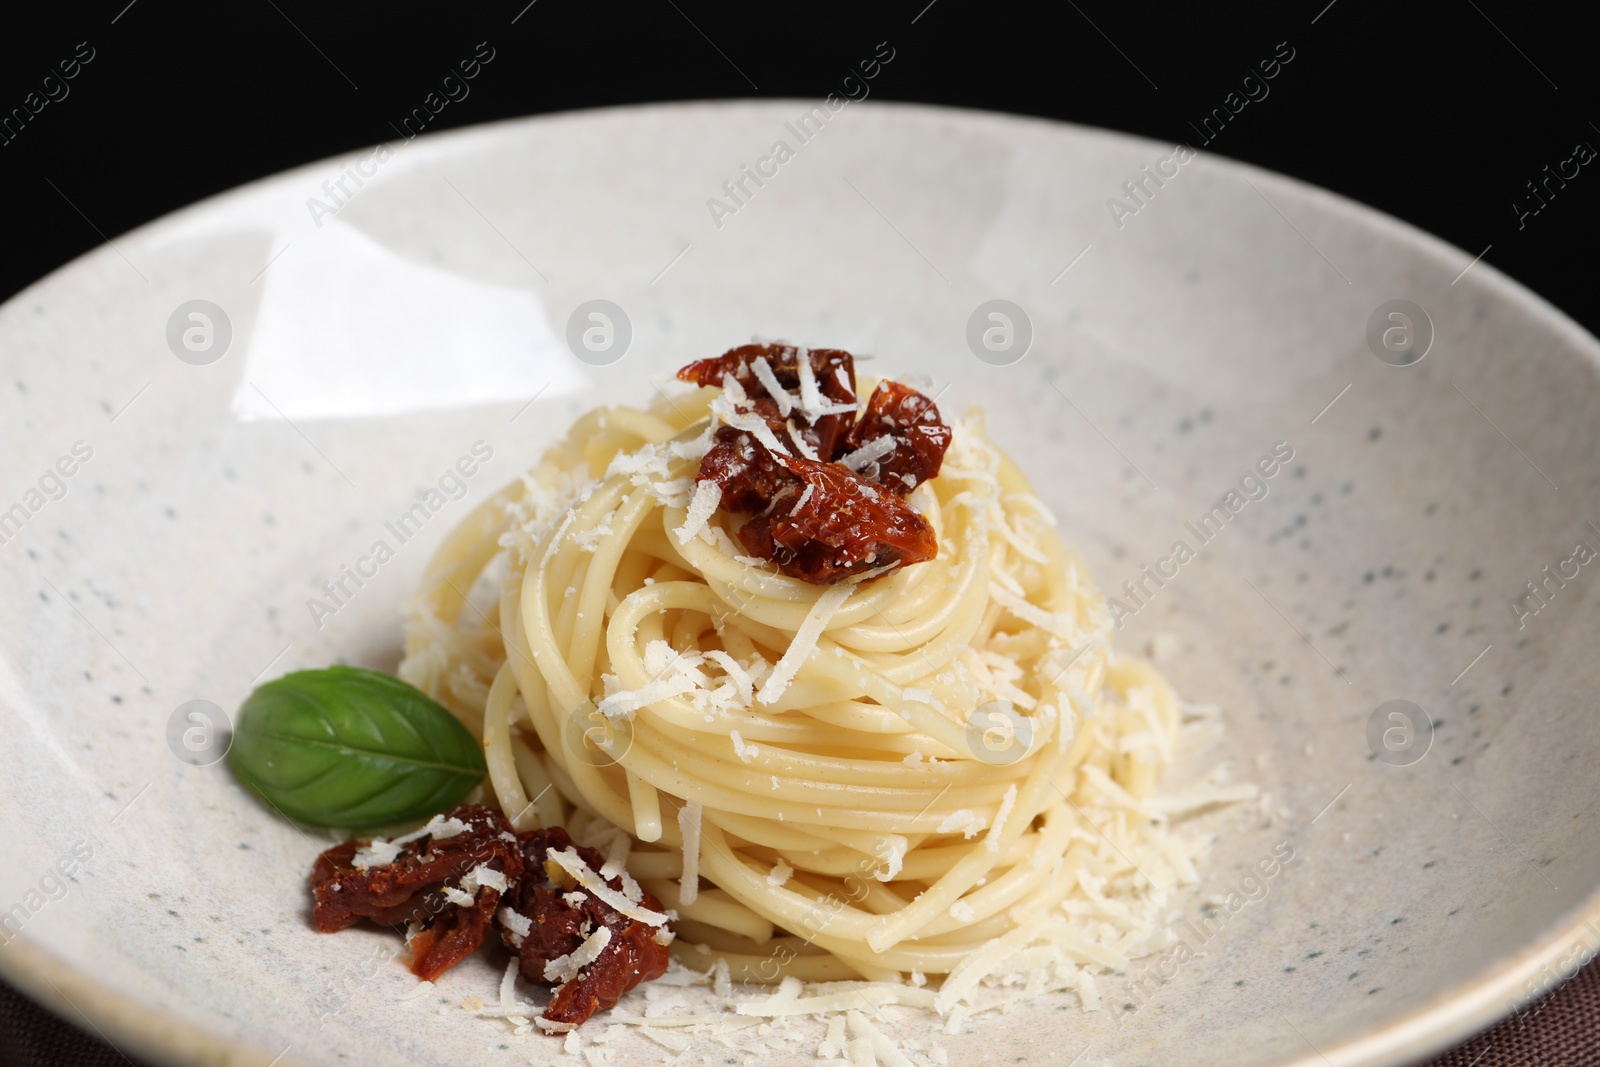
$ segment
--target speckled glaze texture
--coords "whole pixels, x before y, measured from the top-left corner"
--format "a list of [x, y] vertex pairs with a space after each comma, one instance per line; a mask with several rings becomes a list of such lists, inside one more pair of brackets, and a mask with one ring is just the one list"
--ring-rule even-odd
[[[248, 797], [225, 770], [175, 758], [168, 721], [192, 699], [233, 710], [258, 680], [338, 660], [390, 670], [398, 660], [400, 607], [432, 548], [471, 505], [514, 476], [574, 415], [607, 398], [642, 403], [675, 367], [758, 334], [872, 351], [871, 373], [928, 373], [947, 408], [978, 404], [1127, 616], [1118, 642], [1159, 661], [1188, 699], [1220, 706], [1227, 731], [1169, 781], [1222, 761], [1265, 792], [1262, 804], [1210, 818], [1219, 835], [1198, 890], [1181, 902], [1198, 954], [1169, 973], [1105, 978], [1100, 1012], [1061, 993], [940, 1037], [953, 1063], [1396, 1064], [1443, 1045], [1549, 985], [1563, 961], [1598, 949], [1600, 568], [1571, 562], [1580, 543], [1600, 550], [1597, 342], [1480, 261], [1380, 216], [1299, 183], [1202, 155], [1118, 226], [1106, 202], [1173, 146], [1041, 122], [930, 109], [852, 103], [730, 215], [706, 206], [810, 104], [787, 102], [598, 111], [473, 129], [400, 146], [333, 216], [313, 220], [305, 202], [367, 150], [245, 187], [134, 232], [62, 269], [0, 308], [0, 508], [23, 508], [3, 532], [0, 730], [0, 973], [123, 1045], [185, 1064], [504, 1064], [560, 1061], [554, 1043], [465, 1015], [461, 999], [493, 996], [497, 967], [472, 959], [418, 1001], [388, 933], [315, 934], [309, 925], [305, 873], [327, 840], [303, 834]], [[1022, 307], [1034, 334], [1026, 356], [1003, 367], [980, 361], [966, 341], [973, 309], [996, 297]], [[1421, 362], [1392, 367], [1368, 347], [1368, 320], [1382, 303], [1404, 299], [1425, 311], [1434, 336]], [[613, 300], [632, 323], [628, 352], [609, 366], [574, 358], [563, 341], [573, 308]], [[228, 350], [209, 364], [177, 359], [166, 333], [175, 309], [211, 300], [232, 326]], [[479, 440], [494, 457], [402, 544], [385, 528]], [[1379, 758], [1368, 722], [1393, 699], [1419, 706], [1432, 741], [1420, 759]], [[326, 615], [306, 606], [382, 538], [396, 553]], [[620, 1032], [608, 1045], [612, 1064], [661, 1063], [664, 1049]], [[1250, 876], [1282, 842], [1296, 857], [1265, 881]], [[683, 1062], [744, 1062], [707, 1038]], [[46, 477], [79, 441], [93, 453], [68, 476]], [[1293, 454], [1271, 478], [1251, 475], [1276, 446]], [[761, 1054], [764, 1063], [812, 1062], [803, 1047]], [[928, 1031], [925, 1017], [887, 1012], [904, 1033]], [[1207, 513], [1217, 531], [1204, 540], [1189, 527]], [[1194, 558], [1163, 565], [1183, 540]]]

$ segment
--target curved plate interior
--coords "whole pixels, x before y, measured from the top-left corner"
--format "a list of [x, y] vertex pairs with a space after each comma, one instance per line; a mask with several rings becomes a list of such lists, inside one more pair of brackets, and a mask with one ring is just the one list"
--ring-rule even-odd
[[[65, 996], [114, 1037], [188, 1061], [406, 1064], [515, 1061], [552, 1050], [456, 1009], [467, 995], [494, 996], [496, 968], [472, 960], [420, 1001], [384, 933], [319, 937], [307, 927], [305, 873], [321, 846], [249, 800], [224, 769], [180, 761], [188, 700], [234, 709], [258, 679], [339, 659], [391, 669], [399, 654], [399, 606], [444, 530], [523, 466], [577, 413], [604, 400], [646, 401], [675, 367], [758, 333], [873, 352], [872, 371], [931, 374], [946, 406], [982, 405], [1106, 590], [1128, 608], [1122, 647], [1152, 648], [1187, 698], [1221, 706], [1228, 733], [1188, 761], [1261, 783], [1261, 805], [1211, 819], [1218, 841], [1184, 913], [1196, 958], [1102, 981], [1105, 1009], [1087, 1014], [1065, 993], [938, 1037], [954, 1061], [1167, 1063], [1179, 1047], [1186, 1063], [1391, 1062], [1507, 1010], [1541, 963], [1600, 944], [1600, 926], [1580, 926], [1600, 878], [1596, 591], [1596, 342], [1481, 263], [1370, 212], [1300, 184], [1208, 157], [1176, 162], [1170, 146], [1034, 121], [916, 108], [851, 105], [801, 144], [792, 127], [808, 104], [777, 103], [610, 110], [485, 127], [314, 165], [238, 190], [142, 229], [52, 275], [0, 309], [8, 378], [0, 392], [6, 621], [0, 640], [3, 969], [58, 1006]], [[632, 338], [617, 362], [572, 357], [568, 318], [592, 299], [623, 308]], [[995, 298], [1021, 307], [1032, 334], [1022, 359], [969, 346], [969, 320]], [[1171, 175], [1130, 214], [1107, 207], [1146, 166]], [[614, 1064], [658, 1063], [663, 1050], [628, 1031], [607, 1043]], [[1429, 335], [1425, 358], [1407, 365], [1382, 345], [1391, 326]], [[811, 1063], [817, 1034], [799, 1025], [765, 1060]], [[381, 539], [396, 551], [359, 585], [343, 579]], [[445, 499], [415, 526], [393, 526], [430, 486]], [[494, 452], [471, 479], [450, 470], [480, 440]], [[1297, 858], [1266, 880], [1251, 873], [1282, 842]], [[927, 1021], [887, 1011], [901, 1036], [929, 1037]], [[1255, 469], [1275, 448], [1294, 457], [1270, 478]], [[1396, 299], [1423, 309], [1401, 321], [1374, 314]], [[1407, 722], [1378, 709], [1398, 699], [1423, 710]], [[792, 158], [761, 163], [783, 139]]]

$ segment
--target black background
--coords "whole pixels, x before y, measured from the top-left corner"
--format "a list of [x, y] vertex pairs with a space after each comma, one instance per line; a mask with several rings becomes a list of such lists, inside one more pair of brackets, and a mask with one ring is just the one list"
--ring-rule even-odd
[[1302, 178], [1412, 222], [1510, 274], [1597, 332], [1593, 237], [1600, 214], [1600, 161], [1586, 167], [1520, 228], [1511, 201], [1583, 140], [1600, 149], [1593, 36], [1578, 10], [1481, 0], [1417, 4], [1358, 0], [1169, 5], [1081, 0], [1025, 7], [947, 0], [855, 5], [724, 3], [719, 0], [546, 0], [444, 5], [249, 0], [209, 5], [112, 0], [0, 20], [0, 115], [10, 114], [85, 40], [96, 57], [0, 151], [0, 185], [8, 211], [0, 296], [7, 296], [106, 239], [198, 199], [279, 170], [396, 136], [394, 128], [480, 40], [497, 51], [464, 100], [447, 105], [428, 127], [436, 130], [528, 114], [661, 100], [823, 96], [881, 39], [896, 48], [896, 62], [871, 84], [874, 98], [1019, 112], [1201, 145], [1192, 126], [1281, 42], [1294, 49], [1294, 62], [1205, 149]]

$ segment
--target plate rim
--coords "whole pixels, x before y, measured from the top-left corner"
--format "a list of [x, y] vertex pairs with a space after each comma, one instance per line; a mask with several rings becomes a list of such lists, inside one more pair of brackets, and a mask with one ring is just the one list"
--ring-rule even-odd
[[[1259, 1067], [1400, 1067], [1459, 1044], [1537, 998], [1521, 991], [1529, 977], [1556, 962], [1575, 937], [1600, 921], [1600, 886], [1598, 882], [1566, 921], [1542, 937], [1426, 1003], [1361, 1034], [1324, 1047], [1272, 1061]], [[266, 1067], [314, 1067], [285, 1050], [274, 1057], [242, 1036], [218, 1034], [167, 1010], [153, 1008], [63, 960], [23, 930], [0, 953], [0, 978], [69, 1023], [80, 1017], [120, 1050], [123, 1045], [148, 1058], [195, 1067], [262, 1065]], [[1600, 341], [1568, 314], [1501, 270], [1419, 227], [1322, 186], [1215, 152], [1195, 150], [1209, 168], [1261, 182], [1440, 263], [1459, 257], [1479, 270], [1474, 285], [1512, 302], [1523, 314], [1567, 339], [1600, 373]], [[668, 123], [680, 113], [699, 111], [772, 111], [814, 103], [805, 97], [692, 100], [591, 107], [511, 117], [418, 135], [428, 153], [439, 154], [460, 148], [459, 142], [487, 141], [521, 127], [635, 116]], [[862, 102], [872, 111], [996, 126], [1021, 125], [1082, 139], [1166, 150], [1165, 141], [1104, 127], [970, 107], [880, 100]], [[121, 239], [147, 240], [195, 218], [330, 165], [367, 145], [358, 145], [329, 156], [254, 179], [171, 211], [117, 236]], [[0, 305], [0, 314], [22, 304], [58, 277], [116, 252], [108, 240], [44, 274]], [[64, 984], [80, 994], [76, 1000], [62, 990]]]

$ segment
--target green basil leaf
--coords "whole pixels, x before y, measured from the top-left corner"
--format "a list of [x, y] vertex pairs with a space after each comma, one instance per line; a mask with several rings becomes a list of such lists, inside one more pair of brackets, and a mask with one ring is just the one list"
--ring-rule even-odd
[[326, 669], [291, 673], [257, 688], [240, 708], [229, 757], [235, 776], [288, 818], [312, 826], [364, 831], [424, 819], [456, 805], [480, 782], [487, 769], [478, 742], [448, 710], [406, 682], [379, 672], [336, 665]]

